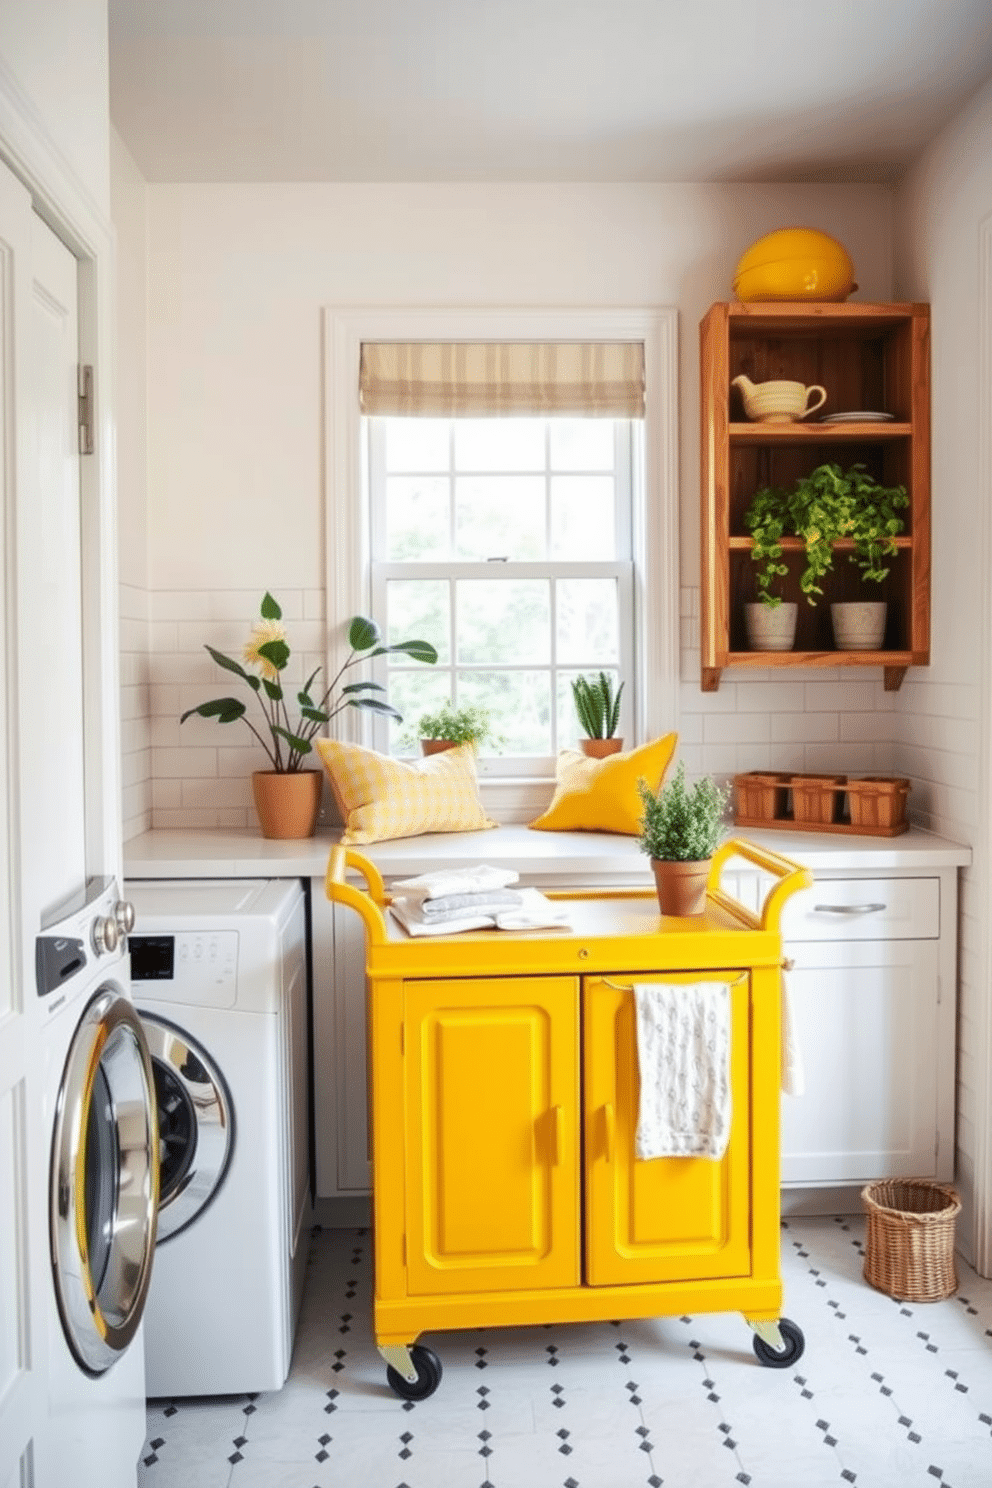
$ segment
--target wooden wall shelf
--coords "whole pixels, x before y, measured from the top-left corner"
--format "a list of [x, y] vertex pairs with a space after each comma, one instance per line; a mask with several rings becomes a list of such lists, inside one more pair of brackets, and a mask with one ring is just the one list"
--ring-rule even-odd
[[[908, 667], [930, 663], [930, 445], [929, 306], [917, 304], [802, 304], [713, 304], [700, 326], [702, 419], [701, 690], [716, 691], [724, 668], [882, 667], [885, 690], [897, 690]], [[790, 485], [797, 477], [830, 460], [845, 467], [861, 462], [883, 483], [905, 485], [911, 501], [886, 581], [865, 587], [853, 565], [839, 560], [825, 580], [823, 600], [811, 607], [799, 590], [802, 544], [794, 539], [782, 543], [790, 569], [781, 597], [800, 601], [796, 648], [789, 652], [758, 652], [747, 649], [742, 606], [757, 597], [749, 537], [742, 521], [754, 491], [768, 484]], [[731, 381], [741, 372], [758, 382], [778, 377], [826, 387], [825, 414], [866, 409], [891, 413], [892, 421], [808, 422], [774, 425], [747, 421]], [[829, 607], [832, 600], [884, 599], [889, 606], [884, 650], [869, 652], [837, 651], [833, 644]], [[838, 557], [852, 544], [838, 543]]]

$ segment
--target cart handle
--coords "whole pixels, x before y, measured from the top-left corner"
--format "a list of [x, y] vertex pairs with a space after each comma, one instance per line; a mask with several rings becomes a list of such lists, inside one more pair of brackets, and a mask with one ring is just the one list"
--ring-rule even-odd
[[[351, 907], [359, 913], [364, 921], [370, 944], [386, 944], [387, 930], [383, 910], [390, 900], [382, 877], [372, 862], [361, 854], [338, 844], [331, 848], [325, 878], [325, 893], [329, 900]], [[358, 871], [366, 881], [367, 891], [362, 891], [345, 881], [348, 868]]]
[[710, 898], [739, 914], [742, 906], [720, 888], [720, 879], [725, 864], [731, 857], [740, 856], [774, 876], [778, 880], [768, 892], [755, 923], [763, 930], [780, 931], [780, 916], [785, 903], [793, 894], [802, 889], [812, 887], [814, 880], [811, 869], [745, 839], [731, 838], [722, 843], [714, 853], [707, 886]]

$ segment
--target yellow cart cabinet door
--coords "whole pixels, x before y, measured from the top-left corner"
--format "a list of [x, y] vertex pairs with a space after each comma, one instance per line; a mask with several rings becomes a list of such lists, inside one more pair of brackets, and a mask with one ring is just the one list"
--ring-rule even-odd
[[640, 1089], [636, 1043], [636, 1024], [633, 989], [595, 978], [585, 980], [584, 989], [587, 1281], [596, 1285], [750, 1275], [750, 1220], [749, 978], [746, 974], [692, 973], [639, 980], [690, 981], [719, 980], [731, 983], [731, 1066], [732, 1122], [727, 1151], [721, 1161], [698, 1158], [636, 1159], [635, 1144]]
[[407, 1193], [407, 1280], [410, 1295], [574, 1287], [580, 1283], [578, 1011], [579, 982], [570, 976], [409, 982], [405, 984]]

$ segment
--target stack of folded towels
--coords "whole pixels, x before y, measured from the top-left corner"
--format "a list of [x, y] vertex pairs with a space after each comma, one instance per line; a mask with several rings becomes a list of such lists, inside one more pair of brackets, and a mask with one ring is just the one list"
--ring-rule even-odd
[[410, 935], [430, 935], [489, 928], [519, 930], [568, 927], [567, 913], [534, 888], [514, 889], [520, 877], [516, 871], [484, 865], [469, 868], [445, 870], [395, 882], [391, 887], [391, 911]]

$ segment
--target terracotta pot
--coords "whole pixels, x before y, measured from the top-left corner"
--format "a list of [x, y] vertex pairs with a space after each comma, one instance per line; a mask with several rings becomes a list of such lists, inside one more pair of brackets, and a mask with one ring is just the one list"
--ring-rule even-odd
[[599, 759], [623, 751], [623, 739], [618, 737], [600, 738], [590, 738], [586, 737], [579, 740], [581, 750], [588, 757]]
[[424, 756], [428, 756], [449, 750], [457, 746], [455, 741], [444, 739], [431, 739], [425, 738], [420, 740], [421, 749]]
[[268, 771], [254, 772], [252, 776], [253, 796], [264, 838], [296, 840], [313, 836], [320, 803], [323, 778], [323, 771], [308, 770], [291, 773]]
[[680, 861], [660, 860], [650, 859], [656, 883], [661, 913], [669, 916], [686, 917], [702, 914], [705, 909], [707, 882], [712, 859], [697, 861]]

